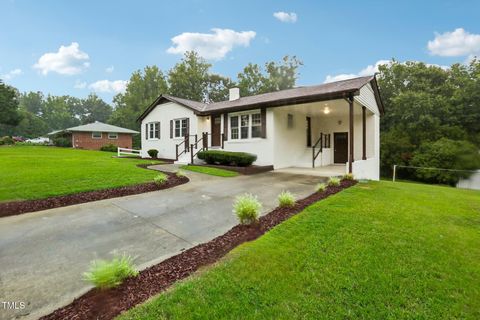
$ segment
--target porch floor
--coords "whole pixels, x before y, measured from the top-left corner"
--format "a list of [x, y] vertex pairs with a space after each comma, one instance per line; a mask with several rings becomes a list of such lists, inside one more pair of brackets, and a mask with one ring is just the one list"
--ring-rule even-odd
[[329, 165], [327, 166], [320, 166], [315, 168], [295, 167], [291, 167], [274, 170], [276, 172], [280, 172], [294, 174], [300, 174], [304, 175], [324, 177], [343, 176], [346, 171], [346, 165]]

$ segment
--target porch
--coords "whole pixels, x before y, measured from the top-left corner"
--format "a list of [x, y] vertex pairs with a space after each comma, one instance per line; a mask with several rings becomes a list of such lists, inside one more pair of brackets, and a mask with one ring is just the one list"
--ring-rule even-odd
[[321, 166], [313, 168], [299, 167], [291, 167], [280, 169], [275, 170], [275, 172], [292, 174], [305, 175], [319, 177], [326, 177], [324, 178], [343, 176], [347, 171], [347, 165], [331, 165]]

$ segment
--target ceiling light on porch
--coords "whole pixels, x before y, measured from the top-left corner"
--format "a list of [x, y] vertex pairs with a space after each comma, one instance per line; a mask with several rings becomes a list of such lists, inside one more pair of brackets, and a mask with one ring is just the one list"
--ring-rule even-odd
[[329, 108], [327, 104], [325, 104], [324, 111], [323, 109], [324, 114], [329, 114], [331, 110]]

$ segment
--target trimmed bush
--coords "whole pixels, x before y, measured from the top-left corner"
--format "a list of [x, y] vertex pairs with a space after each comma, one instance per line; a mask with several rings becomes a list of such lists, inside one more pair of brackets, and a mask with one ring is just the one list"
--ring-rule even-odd
[[198, 153], [198, 158], [205, 161], [208, 164], [217, 164], [231, 166], [238, 166], [242, 167], [249, 166], [257, 159], [257, 156], [253, 154], [241, 152], [235, 152], [216, 150], [209, 150], [207, 151], [202, 151]]
[[71, 138], [67, 137], [65, 137], [59, 136], [61, 137], [56, 137], [52, 140], [54, 145], [58, 147], [63, 147], [67, 148], [72, 147], [72, 143]]
[[240, 196], [237, 196], [233, 205], [233, 211], [237, 216], [241, 224], [249, 224], [258, 221], [258, 218], [263, 205], [258, 201], [257, 197], [250, 194], [245, 194]]
[[296, 201], [294, 196], [291, 192], [287, 191], [283, 191], [279, 194], [278, 199], [280, 208], [281, 207], [292, 207], [294, 206]]
[[108, 144], [103, 146], [99, 149], [102, 151], [113, 152], [117, 152], [117, 146], [113, 144]]
[[157, 158], [158, 152], [158, 150], [154, 149], [149, 149], [147, 152], [151, 158]]
[[8, 136], [5, 136], [0, 138], [0, 145], [13, 145], [15, 142], [12, 137]]
[[155, 184], [160, 185], [165, 184], [163, 183], [167, 182], [168, 178], [168, 176], [162, 173], [160, 174], [156, 176], [155, 176], [153, 180], [154, 180]]
[[340, 179], [335, 177], [330, 177], [327, 184], [329, 185], [327, 186], [339, 186], [340, 184]]
[[321, 192], [325, 191], [326, 188], [326, 184], [324, 183], [320, 183], [318, 184], [317, 184], [316, 188], [317, 192]]
[[129, 255], [115, 256], [111, 261], [99, 260], [92, 261], [88, 272], [84, 272], [83, 276], [85, 280], [91, 282], [95, 287], [103, 289], [115, 287], [121, 284], [126, 278], [130, 277], [137, 276], [138, 272], [133, 265], [133, 260]]
[[351, 173], [347, 173], [349, 174], [345, 174], [342, 178], [342, 180], [346, 180], [350, 181], [354, 180], [354, 175]]

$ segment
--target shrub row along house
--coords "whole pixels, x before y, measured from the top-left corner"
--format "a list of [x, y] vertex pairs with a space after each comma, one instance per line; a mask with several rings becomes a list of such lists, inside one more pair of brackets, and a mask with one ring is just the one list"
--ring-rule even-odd
[[70, 146], [74, 148], [98, 150], [102, 148], [103, 146], [112, 145], [123, 148], [132, 148], [132, 135], [140, 132], [96, 121], [93, 123], [87, 124], [61, 130], [54, 131], [48, 134], [53, 140], [58, 139], [63, 139], [67, 144], [62, 146]]
[[379, 180], [379, 119], [384, 111], [375, 75], [313, 86], [301, 87], [247, 97], [240, 97], [238, 88], [230, 89], [229, 101], [213, 103], [205, 103], [183, 99], [164, 94], [159, 96], [144, 112], [138, 119], [141, 123], [142, 155], [148, 157], [147, 150], [157, 149], [159, 158], [175, 159], [178, 163], [190, 163], [202, 149], [213, 148], [251, 153], [257, 155], [256, 165], [271, 165], [275, 169], [291, 167], [322, 168], [335, 166], [342, 173], [352, 173], [358, 178]]

